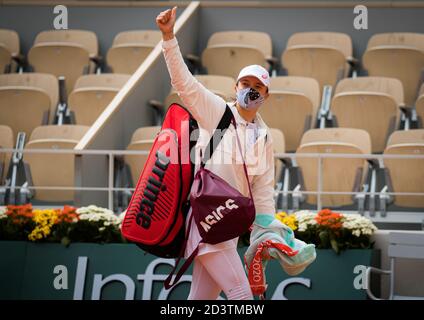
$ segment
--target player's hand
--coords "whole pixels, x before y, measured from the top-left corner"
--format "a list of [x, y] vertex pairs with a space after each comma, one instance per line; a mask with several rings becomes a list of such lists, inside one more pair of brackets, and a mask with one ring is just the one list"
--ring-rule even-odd
[[156, 23], [163, 35], [168, 35], [173, 34], [174, 30], [174, 27], [176, 19], [176, 13], [177, 7], [173, 7], [173, 8], [162, 12], [158, 15], [156, 19]]

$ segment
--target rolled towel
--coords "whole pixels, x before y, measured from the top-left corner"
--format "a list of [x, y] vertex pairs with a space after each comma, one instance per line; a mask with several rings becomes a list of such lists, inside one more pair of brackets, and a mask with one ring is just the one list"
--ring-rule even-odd
[[285, 272], [291, 276], [297, 275], [304, 271], [316, 258], [315, 244], [308, 244], [300, 240], [295, 238], [293, 230], [275, 218], [271, 215], [261, 214], [257, 214], [250, 237], [250, 245], [245, 254], [245, 265], [249, 275], [249, 279], [253, 293], [261, 295], [266, 289], [265, 272], [267, 261], [271, 259], [277, 259]]

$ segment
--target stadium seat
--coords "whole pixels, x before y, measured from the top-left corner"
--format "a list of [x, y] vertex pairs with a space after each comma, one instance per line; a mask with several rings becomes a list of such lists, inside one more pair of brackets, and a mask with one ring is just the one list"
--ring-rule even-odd
[[[130, 144], [128, 145], [127, 150], [150, 151], [151, 148], [156, 135], [160, 130], [161, 126], [151, 126], [147, 127], [143, 127], [138, 129], [133, 133]], [[135, 186], [137, 182], [146, 161], [148, 156], [148, 154], [144, 155], [125, 155], [124, 158], [125, 163], [129, 166], [133, 186]]]
[[421, 75], [424, 68], [424, 34], [414, 33], [383, 33], [372, 36], [368, 42], [366, 51], [363, 56], [363, 64], [365, 68], [370, 76], [379, 76], [395, 78], [399, 79], [403, 85], [405, 96], [405, 104], [410, 107], [414, 105], [417, 95], [421, 80]]
[[[283, 133], [280, 129], [274, 128], [270, 128], [270, 132], [272, 136], [273, 143], [274, 153], [284, 153], [286, 152], [285, 147], [285, 138]], [[282, 175], [283, 167], [283, 163], [280, 159], [276, 158], [275, 159], [275, 183], [279, 182]]]
[[[399, 159], [392, 158], [390, 159], [384, 159], [384, 165], [387, 171], [386, 181], [389, 192], [397, 192], [424, 193], [424, 159]], [[413, 129], [415, 130], [398, 131], [394, 132], [390, 137], [386, 148], [383, 155], [424, 155], [424, 129]], [[389, 203], [393, 199], [395, 206], [414, 208], [424, 208], [424, 196], [395, 196], [391, 199], [387, 199]]]
[[424, 83], [421, 87], [418, 98], [416, 102], [415, 107], [418, 119], [419, 125], [422, 128], [424, 128]]
[[[70, 187], [74, 186], [74, 161], [75, 157], [73, 154], [33, 153], [25, 153], [23, 160], [29, 166], [31, 180], [34, 187]], [[49, 125], [35, 128], [31, 135], [29, 140], [25, 147], [26, 150], [33, 149], [73, 149], [85, 134], [89, 128], [88, 126], [70, 125]], [[44, 190], [40, 189], [33, 192], [32, 199], [42, 201], [74, 201], [74, 190]]]
[[4, 74], [0, 75], [0, 124], [10, 126], [15, 135], [19, 132], [24, 132], [28, 135], [38, 126], [49, 123], [49, 118], [52, 118], [56, 109], [58, 100], [58, 81], [53, 75], [36, 73], [26, 73], [18, 74]]
[[69, 96], [68, 101], [68, 105], [70, 109], [74, 113], [76, 124], [91, 126], [120, 90], [123, 87], [130, 77], [129, 75], [121, 74], [98, 74], [96, 75], [86, 75], [79, 77], [75, 84], [74, 89]]
[[117, 34], [113, 42], [112, 47], [108, 50], [107, 59], [108, 64], [114, 73], [127, 74], [131, 74], [135, 72], [140, 65], [160, 41], [162, 38], [161, 32], [153, 30], [135, 30], [133, 31], [127, 31]]
[[[300, 191], [318, 192], [318, 170], [319, 166], [317, 157], [301, 157], [302, 154], [307, 153], [338, 154], [336, 153], [358, 155], [365, 154], [369, 154], [371, 150], [371, 140], [369, 135], [365, 130], [346, 128], [329, 128], [325, 129], [313, 129], [306, 132], [302, 138], [301, 143], [296, 152], [296, 160], [299, 168], [300, 176]], [[321, 191], [328, 192], [361, 192], [362, 184], [367, 173], [367, 163], [366, 159], [356, 158], [323, 158], [321, 175], [322, 183], [322, 187]], [[328, 207], [336, 207], [352, 205], [355, 203], [355, 197], [351, 195], [330, 194], [332, 195], [321, 195], [321, 205]], [[305, 199], [308, 204], [316, 205], [318, 201], [317, 195], [311, 194], [307, 194]]]
[[35, 72], [50, 73], [58, 77], [65, 76], [66, 90], [68, 94], [71, 92], [78, 77], [84, 74], [94, 71], [92, 63], [90, 59], [95, 61], [99, 59], [98, 54], [98, 44], [97, 37], [92, 31], [78, 30], [50, 30], [39, 33], [36, 38], [33, 45], [28, 54], [28, 61]]
[[302, 76], [315, 78], [319, 82], [321, 89], [325, 85], [335, 86], [339, 80], [348, 76], [350, 69], [349, 64], [353, 63], [352, 52], [352, 42], [350, 36], [346, 34], [334, 32], [302, 32], [293, 34], [289, 39], [286, 48], [281, 57], [282, 66], [287, 70], [289, 76]]
[[285, 149], [289, 152], [294, 152], [299, 145], [304, 132], [314, 127], [317, 112], [320, 100], [320, 90], [318, 82], [312, 78], [288, 76], [272, 77], [269, 90], [270, 95], [263, 105], [259, 110], [261, 116], [269, 127], [280, 129], [284, 133], [285, 141]]
[[13, 72], [15, 68], [15, 64], [13, 60], [19, 57], [20, 49], [19, 36], [16, 31], [5, 29], [0, 29], [0, 74], [4, 73]]
[[370, 135], [372, 143], [372, 153], [382, 153], [385, 147], [387, 140], [391, 133], [399, 127], [400, 116], [401, 112], [399, 107], [403, 107], [403, 90], [401, 82], [395, 78], [373, 77], [359, 77], [344, 79], [338, 83], [331, 105], [331, 111], [334, 117], [333, 121], [338, 127], [362, 129], [367, 131]]
[[210, 37], [206, 48], [202, 53], [201, 59], [203, 66], [207, 69], [207, 73], [213, 75], [222, 75], [236, 78], [241, 69], [247, 65], [254, 64], [260, 65], [268, 69], [275, 59], [272, 56], [272, 43], [271, 38], [267, 33], [250, 31], [227, 31], [215, 33]]
[[[3, 125], [0, 125], [0, 149], [9, 149], [13, 148], [13, 132], [11, 128], [7, 126]], [[4, 185], [4, 181], [6, 177], [10, 162], [12, 153], [11, 155], [10, 151], [9, 153], [2, 152], [1, 154], [0, 152], [0, 185]]]

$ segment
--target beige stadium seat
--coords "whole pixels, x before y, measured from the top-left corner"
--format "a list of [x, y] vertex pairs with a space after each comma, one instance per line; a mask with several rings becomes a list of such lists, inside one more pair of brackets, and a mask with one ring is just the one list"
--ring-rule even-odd
[[[126, 150], [137, 151], [145, 151], [149, 152], [153, 144], [154, 140], [156, 136], [159, 132], [161, 128], [160, 126], [150, 126], [137, 129], [133, 134], [131, 141]], [[136, 185], [139, 177], [143, 169], [148, 156], [148, 154], [143, 155], [125, 155], [124, 158], [125, 163], [129, 166], [131, 174], [132, 181], [134, 186]]]
[[97, 37], [95, 33], [91, 31], [83, 30], [69, 29], [67, 30], [49, 30], [41, 32], [37, 35], [35, 40], [35, 44], [42, 43], [56, 42], [61, 43], [77, 43], [84, 47], [89, 53], [90, 57], [98, 57], [98, 41]]
[[[270, 128], [270, 132], [272, 137], [274, 153], [284, 153], [286, 152], [285, 145], [285, 138], [283, 133], [280, 129], [274, 128]], [[281, 159], [277, 158], [275, 158], [275, 182], [277, 183], [279, 179], [280, 179], [282, 175], [283, 165]]]
[[316, 116], [320, 101], [320, 89], [317, 80], [310, 78], [290, 76], [271, 77], [269, 92], [271, 94], [259, 110], [261, 116], [269, 127], [280, 129], [284, 134], [286, 145], [287, 152], [294, 152], [299, 145], [302, 136], [304, 132], [314, 127], [316, 120]]
[[91, 126], [112, 100], [122, 87], [123, 87], [130, 77], [129, 75], [119, 74], [98, 74], [94, 75], [85, 75], [78, 78], [73, 90], [69, 96], [68, 101], [68, 105], [71, 111], [75, 112], [75, 119], [77, 124], [82, 125], [87, 125]]
[[34, 129], [30, 136], [29, 141], [30, 142], [34, 140], [53, 139], [59, 139], [80, 140], [84, 136], [88, 129], [88, 126], [78, 125], [49, 125], [45, 126], [41, 126]]
[[416, 100], [421, 78], [421, 74], [424, 68], [424, 34], [414, 33], [385, 33], [381, 34], [377, 34], [371, 37], [368, 43], [366, 51], [363, 56], [363, 64], [365, 68], [370, 76], [379, 76], [397, 78], [402, 82], [405, 94], [405, 102], [408, 106], [412, 106]]
[[227, 44], [231, 45], [236, 44], [240, 44], [255, 47], [262, 51], [266, 59], [272, 59], [272, 40], [269, 34], [264, 32], [250, 31], [224, 31], [212, 34], [208, 41], [207, 47]]
[[[0, 150], [3, 149], [10, 149], [14, 147], [13, 132], [11, 128], [7, 126], [1, 125], [0, 126]], [[10, 162], [12, 154], [10, 152], [8, 153], [4, 152], [0, 153], [0, 172], [2, 172], [0, 175], [0, 185], [3, 185], [6, 177]]]
[[383, 153], [387, 140], [391, 133], [399, 127], [400, 116], [401, 112], [399, 107], [404, 106], [402, 84], [398, 79], [379, 77], [359, 77], [343, 79], [337, 86], [331, 105], [331, 111], [338, 127], [349, 128], [354, 128], [366, 130], [370, 135], [372, 143], [372, 153]]
[[8, 70], [13, 69], [14, 65], [13, 58], [19, 56], [20, 50], [19, 36], [16, 31], [5, 29], [0, 29], [0, 74]]
[[[72, 154], [59, 154], [25, 153], [23, 159], [29, 166], [34, 187], [74, 187], [74, 162], [75, 156]], [[85, 134], [89, 128], [88, 126], [70, 125], [62, 125], [60, 126], [52, 125], [37, 127], [32, 133], [28, 142], [25, 147], [26, 150], [31, 149], [73, 149]], [[34, 196], [34, 200], [47, 201], [74, 201], [74, 190], [35, 190]]]
[[[234, 101], [235, 97], [235, 80], [232, 78], [227, 76], [207, 75], [196, 75], [195, 78], [208, 89], [221, 97], [228, 102]], [[177, 93], [172, 88], [171, 91], [167, 97], [165, 101], [165, 111], [173, 103], [183, 104]]]
[[107, 59], [108, 64], [114, 73], [129, 74], [134, 73], [141, 64], [160, 41], [162, 38], [161, 32], [154, 30], [135, 30], [131, 31], [127, 31], [117, 34], [113, 42], [112, 47], [108, 50]]
[[[365, 130], [345, 128], [328, 128], [326, 129], [313, 129], [306, 132], [302, 138], [300, 147], [296, 150], [296, 160], [300, 170], [302, 179], [301, 187], [301, 191], [318, 192], [318, 159], [314, 157], [301, 157], [300, 154], [309, 153], [336, 154], [338, 153], [359, 155], [371, 153], [371, 142], [369, 134]], [[327, 192], [357, 192], [361, 191], [361, 186], [366, 175], [367, 163], [366, 159], [354, 158], [323, 158], [321, 175], [322, 181], [322, 191]], [[350, 205], [354, 204], [353, 195], [336, 195], [321, 195], [321, 202], [322, 206], [335, 207]], [[305, 195], [308, 204], [316, 205], [318, 200], [316, 195]]]
[[71, 92], [78, 77], [85, 73], [89, 73], [92, 68], [90, 60], [98, 57], [98, 45], [97, 36], [92, 31], [78, 30], [50, 30], [39, 33], [36, 38], [33, 45], [28, 54], [28, 60], [35, 72], [51, 73], [56, 76], [64, 76], [65, 78], [67, 93]]
[[24, 73], [20, 74], [6, 74], [0, 75], [0, 124], [7, 125], [11, 127], [15, 135], [22, 131], [28, 135], [33, 131], [35, 127], [48, 123], [48, 118], [53, 119], [55, 110], [58, 102], [58, 81], [54, 76], [49, 74], [29, 73]]
[[[424, 159], [384, 159], [384, 165], [388, 172], [391, 187], [389, 191], [396, 192], [424, 193]], [[396, 131], [391, 135], [383, 155], [415, 155], [424, 156], [424, 128], [404, 131]], [[424, 196], [398, 196], [394, 195], [394, 204], [401, 207], [420, 208], [424, 208]]]
[[281, 57], [282, 66], [288, 71], [288, 75], [310, 77], [317, 79], [321, 88], [325, 85], [335, 86], [339, 80], [347, 76], [349, 72], [349, 65], [348, 61], [352, 61], [352, 42], [350, 36], [346, 34], [334, 32], [302, 32], [293, 34], [289, 39], [286, 48]]
[[424, 127], [424, 83], [421, 87], [418, 98], [415, 105], [416, 110], [419, 122], [421, 127]]
[[424, 142], [424, 129], [414, 129], [410, 130], [398, 130], [392, 133], [389, 138], [387, 143], [387, 147], [394, 145], [401, 144], [416, 143], [420, 143]]
[[206, 49], [202, 53], [201, 61], [203, 65], [207, 70], [209, 74], [229, 76], [236, 79], [241, 69], [247, 65], [256, 64], [269, 69], [269, 61], [272, 60], [272, 44], [271, 37], [267, 34], [262, 32], [248, 31], [227, 31], [214, 33], [209, 39]]

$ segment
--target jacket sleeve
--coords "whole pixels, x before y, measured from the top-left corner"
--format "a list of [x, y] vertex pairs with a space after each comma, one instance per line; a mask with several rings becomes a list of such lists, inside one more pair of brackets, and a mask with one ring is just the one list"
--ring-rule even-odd
[[171, 83], [184, 105], [190, 112], [199, 124], [199, 126], [211, 132], [215, 129], [225, 110], [226, 103], [224, 99], [216, 95], [206, 88], [192, 75], [184, 61], [176, 37], [166, 41], [162, 41], [162, 49], [166, 63], [171, 79]]
[[258, 175], [254, 176], [252, 183], [252, 193], [254, 201], [256, 211], [256, 215], [261, 214], [271, 215], [273, 218], [276, 212], [274, 197], [275, 173], [274, 160], [273, 143], [271, 135], [268, 130], [265, 154], [266, 168], [263, 174]]

